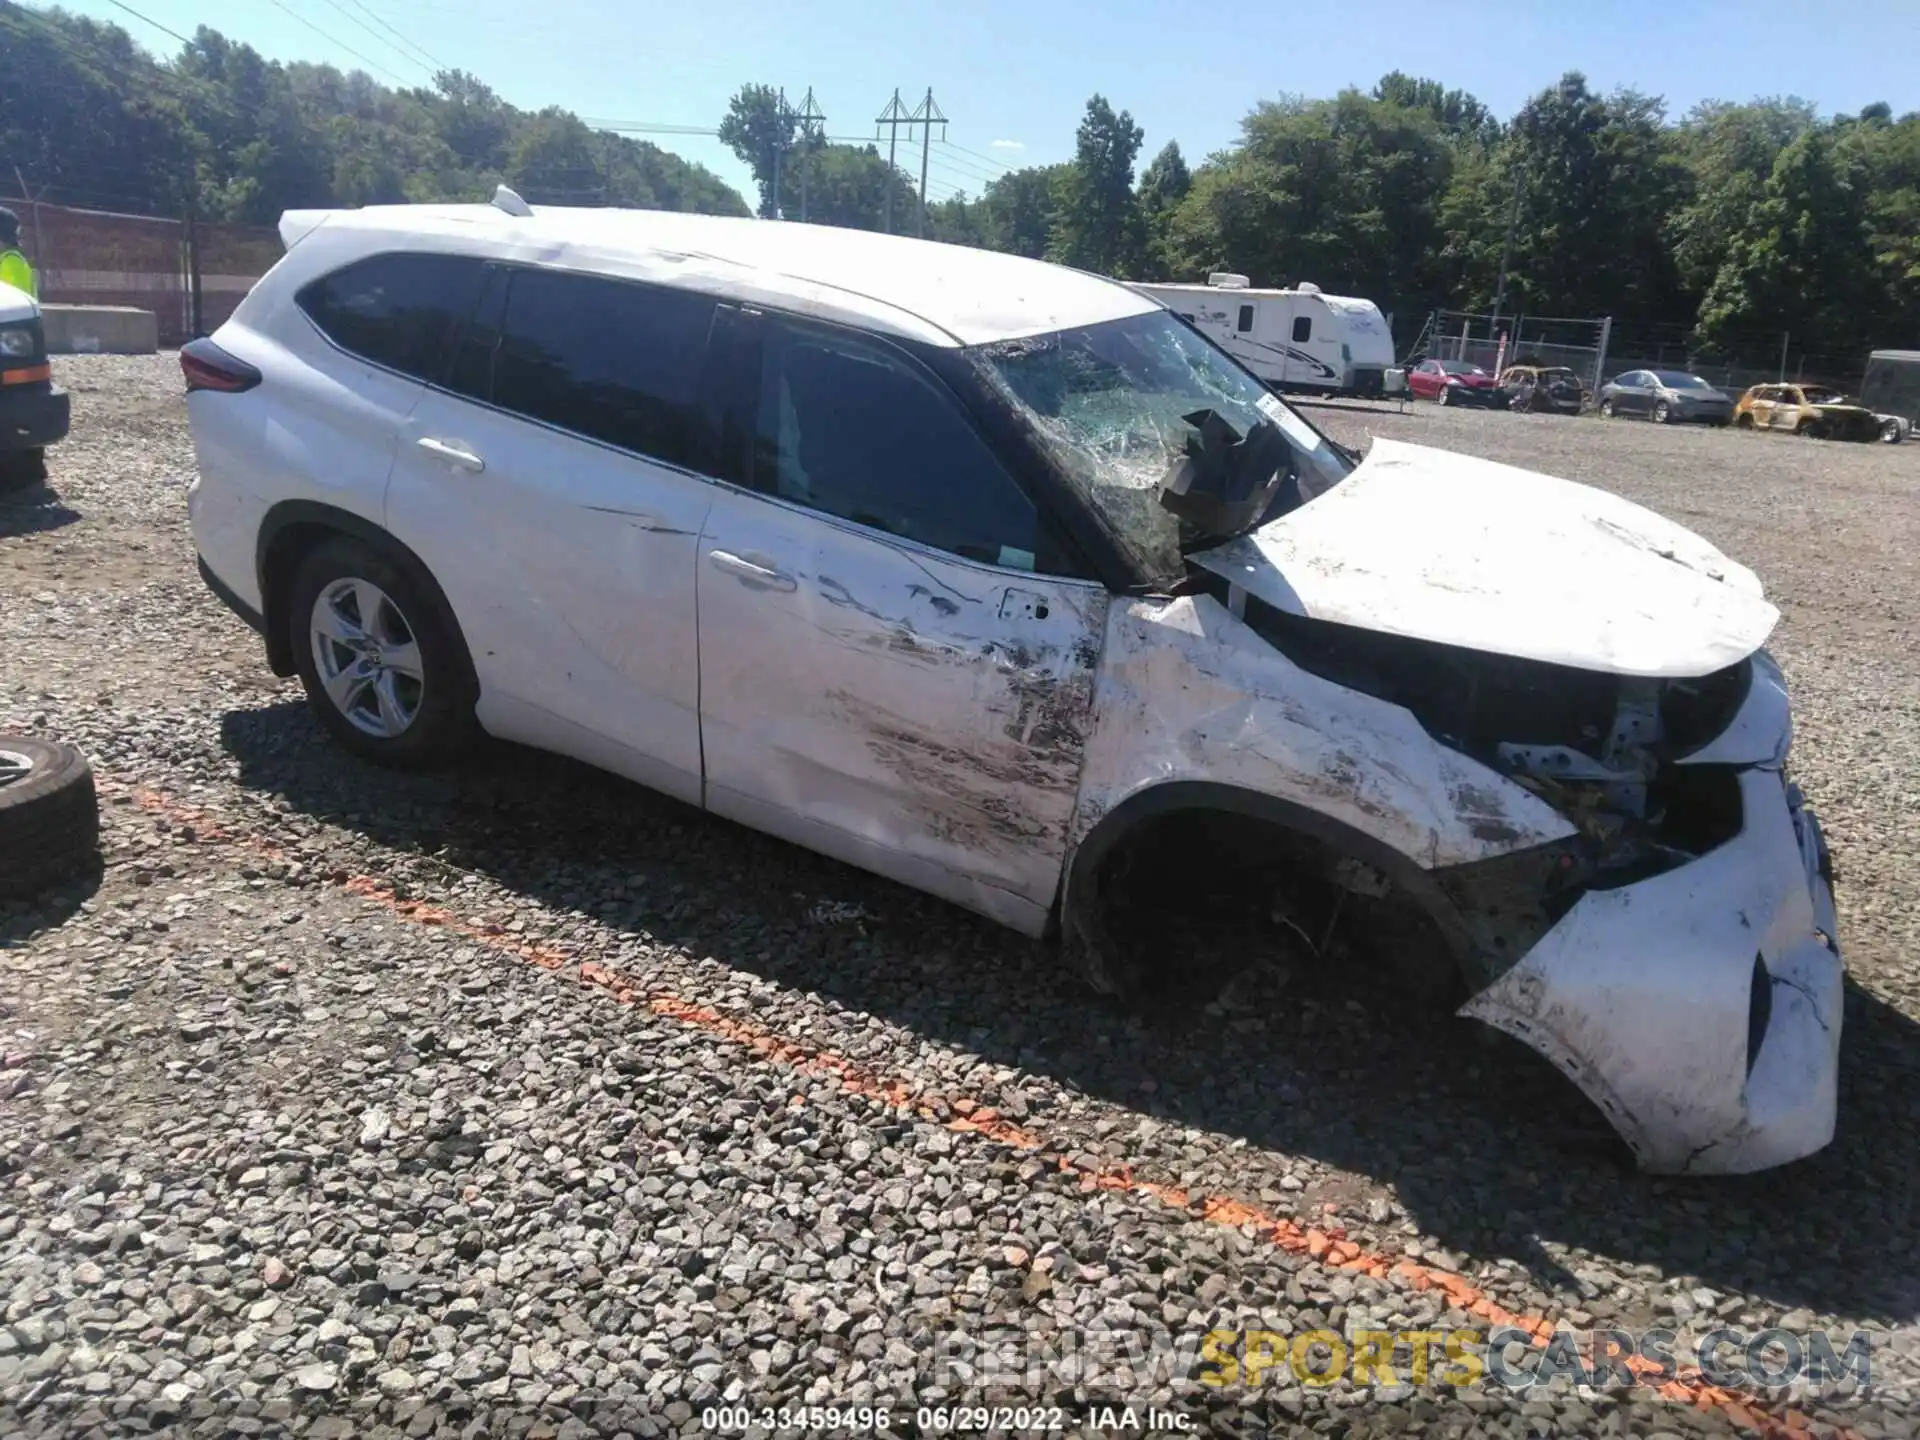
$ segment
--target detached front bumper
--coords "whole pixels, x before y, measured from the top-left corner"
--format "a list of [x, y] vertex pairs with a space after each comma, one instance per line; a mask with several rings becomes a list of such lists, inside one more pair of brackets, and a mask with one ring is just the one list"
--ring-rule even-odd
[[1555, 1062], [1610, 1119], [1648, 1170], [1667, 1172], [1743, 1174], [1804, 1157], [1831, 1141], [1835, 1120], [1844, 969], [1838, 942], [1828, 854], [1817, 820], [1779, 770], [1754, 768], [1739, 775], [1743, 822], [1737, 836], [1683, 866], [1635, 884], [1589, 892], [1513, 967], [1460, 1010], [1515, 1036]]

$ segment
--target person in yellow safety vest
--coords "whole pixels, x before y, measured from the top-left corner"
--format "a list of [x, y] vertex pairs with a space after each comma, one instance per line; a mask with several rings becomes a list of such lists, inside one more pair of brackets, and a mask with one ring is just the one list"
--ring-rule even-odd
[[30, 296], [38, 297], [34, 270], [19, 246], [20, 229], [17, 216], [10, 210], [0, 206], [0, 282], [22, 290]]

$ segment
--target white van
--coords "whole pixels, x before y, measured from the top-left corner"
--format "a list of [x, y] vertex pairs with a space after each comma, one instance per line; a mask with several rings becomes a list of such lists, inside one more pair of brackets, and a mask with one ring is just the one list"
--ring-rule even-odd
[[69, 403], [66, 391], [53, 384], [39, 307], [31, 294], [0, 282], [0, 491], [32, 485], [45, 478], [44, 448], [66, 437], [69, 421]]
[[1316, 285], [1304, 282], [1292, 289], [1254, 289], [1243, 275], [1214, 273], [1206, 284], [1137, 284], [1132, 287], [1166, 305], [1210, 337], [1275, 390], [1370, 396], [1405, 392], [1404, 371], [1395, 368], [1392, 335], [1381, 310], [1369, 299], [1324, 294]]

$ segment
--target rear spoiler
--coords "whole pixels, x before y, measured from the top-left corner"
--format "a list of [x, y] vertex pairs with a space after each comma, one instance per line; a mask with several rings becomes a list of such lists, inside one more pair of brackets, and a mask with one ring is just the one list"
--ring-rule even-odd
[[317, 210], [291, 210], [284, 212], [279, 222], [278, 230], [284, 246], [289, 250], [302, 239], [326, 221], [333, 211]]

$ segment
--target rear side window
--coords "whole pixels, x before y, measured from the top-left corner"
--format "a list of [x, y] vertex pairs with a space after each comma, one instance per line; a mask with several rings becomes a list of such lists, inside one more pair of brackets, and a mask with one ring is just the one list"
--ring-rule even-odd
[[493, 404], [596, 440], [677, 465], [700, 468], [697, 386], [716, 302], [698, 293], [554, 271], [520, 270], [513, 273], [500, 340], [492, 369], [491, 398]]
[[1294, 319], [1292, 331], [1292, 338], [1295, 343], [1307, 342], [1311, 337], [1312, 322], [1311, 317], [1302, 315]]
[[309, 283], [296, 295], [297, 304], [331, 341], [353, 355], [417, 378], [436, 381], [445, 370], [450, 343], [473, 310], [484, 266], [477, 258], [451, 255], [392, 253], [362, 259]]
[[1239, 307], [1237, 326], [1237, 332], [1244, 333], [1251, 331], [1254, 321], [1254, 305], [1248, 304]]

